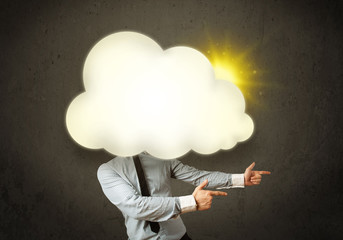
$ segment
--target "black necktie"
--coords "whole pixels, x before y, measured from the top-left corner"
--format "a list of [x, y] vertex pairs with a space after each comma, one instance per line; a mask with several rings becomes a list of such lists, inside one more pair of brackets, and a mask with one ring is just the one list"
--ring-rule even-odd
[[[145, 177], [140, 160], [138, 155], [137, 155], [133, 157], [133, 158], [136, 170], [140, 185], [141, 189], [142, 196], [150, 196], [150, 194], [147, 186]], [[152, 222], [148, 221], [148, 222], [150, 225], [151, 230], [156, 233], [158, 233], [160, 228], [158, 222]]]

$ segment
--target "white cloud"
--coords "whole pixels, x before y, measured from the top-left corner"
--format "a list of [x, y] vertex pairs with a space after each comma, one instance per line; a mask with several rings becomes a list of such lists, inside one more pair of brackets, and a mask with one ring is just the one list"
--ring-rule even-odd
[[89, 53], [84, 65], [83, 76], [85, 92], [77, 96], [71, 103], [67, 111], [66, 120], [68, 131], [76, 142], [85, 147], [93, 149], [103, 148], [114, 155], [129, 156], [145, 151], [157, 157], [164, 159], [179, 157], [191, 150], [204, 154], [214, 153], [220, 149], [231, 149], [237, 142], [247, 140], [253, 132], [253, 121], [245, 112], [245, 103], [243, 95], [235, 85], [227, 81], [215, 79], [214, 71], [208, 59], [201, 53], [193, 48], [180, 46], [164, 50], [154, 41], [145, 35], [133, 32], [120, 32], [108, 36], [97, 43]]

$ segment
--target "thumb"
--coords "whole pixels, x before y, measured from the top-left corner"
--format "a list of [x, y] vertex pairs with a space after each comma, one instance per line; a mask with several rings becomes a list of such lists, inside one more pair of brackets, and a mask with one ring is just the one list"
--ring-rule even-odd
[[252, 170], [254, 168], [255, 164], [255, 162], [254, 162], [246, 169]]
[[201, 183], [196, 189], [198, 190], [202, 190], [208, 183], [208, 180], [207, 179]]

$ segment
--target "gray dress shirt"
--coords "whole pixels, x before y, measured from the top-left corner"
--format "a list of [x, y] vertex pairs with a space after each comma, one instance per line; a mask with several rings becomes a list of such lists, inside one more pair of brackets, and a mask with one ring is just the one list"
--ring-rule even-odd
[[[181, 206], [182, 197], [172, 197], [171, 186], [171, 178], [178, 179], [197, 186], [202, 182], [208, 178], [208, 188], [218, 188], [222, 189], [234, 187], [244, 187], [244, 179], [242, 184], [233, 184], [232, 175], [239, 175], [240, 183], [242, 178], [242, 174], [230, 174], [219, 172], [202, 171], [183, 164], [178, 159], [166, 160], [159, 159], [144, 153], [139, 154], [139, 155], [149, 191], [152, 197], [143, 197], [141, 194], [139, 183], [132, 157], [117, 157], [103, 164], [99, 167], [97, 175], [103, 191], [106, 196], [122, 213], [124, 217], [129, 239], [134, 240], [152, 239], [179, 240], [185, 234], [186, 229], [179, 215], [184, 212], [183, 209], [189, 209], [189, 206]], [[160, 231], [157, 233], [152, 232], [148, 221], [159, 222], [160, 227]]]

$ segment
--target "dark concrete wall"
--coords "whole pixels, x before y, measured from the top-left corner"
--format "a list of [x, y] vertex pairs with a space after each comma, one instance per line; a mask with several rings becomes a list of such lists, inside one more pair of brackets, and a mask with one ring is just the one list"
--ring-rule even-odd
[[[342, 1], [204, 1], [123, 1], [83, 1], [0, 1], [1, 16], [0, 95], [1, 110], [0, 179], [1, 188], [0, 213], [0, 239], [126, 239], [124, 221], [120, 213], [105, 197], [96, 178], [97, 166], [113, 157], [104, 151], [90, 151], [79, 146], [68, 135], [65, 125], [65, 112], [70, 101], [83, 90], [81, 74], [84, 60], [91, 47], [104, 36], [122, 30], [135, 30], [151, 36], [165, 48], [176, 45], [188, 45], [206, 53], [209, 43], [209, 36], [220, 45], [227, 41], [237, 53], [252, 49], [245, 60], [259, 71], [252, 80], [257, 84], [246, 90], [247, 111], [255, 121], [255, 132], [251, 139], [229, 151], [222, 151], [207, 157], [192, 153], [180, 158], [183, 162], [202, 169], [232, 172], [242, 172], [252, 161], [256, 161], [256, 169], [272, 171], [272, 175], [264, 177], [262, 185], [241, 190], [237, 189], [229, 190], [229, 197], [215, 199], [211, 211], [186, 214], [183, 218], [189, 233], [195, 239], [336, 239], [343, 234], [341, 177], [342, 167], [342, 90], [343, 72]], [[174, 195], [189, 194], [193, 191], [193, 186], [173, 181]]]

